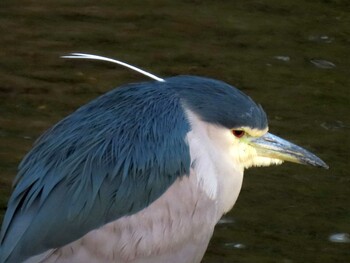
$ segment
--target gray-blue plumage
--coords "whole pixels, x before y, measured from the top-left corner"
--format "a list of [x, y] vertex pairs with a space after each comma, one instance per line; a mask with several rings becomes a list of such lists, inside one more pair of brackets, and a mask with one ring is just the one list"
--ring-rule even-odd
[[126, 85], [105, 94], [82, 107], [61, 121], [42, 136], [20, 164], [15, 188], [10, 200], [1, 231], [0, 262], [18, 262], [49, 249], [62, 246], [79, 238], [91, 230], [123, 216], [132, 214], [146, 207], [166, 191], [169, 186], [179, 177], [189, 174], [191, 160], [186, 139], [190, 126], [184, 109], [189, 108], [205, 121], [231, 128], [244, 127], [263, 129], [267, 127], [266, 115], [260, 106], [256, 105], [249, 97], [226, 83], [212, 79], [190, 76], [180, 76], [165, 79], [165, 82], [149, 82]]
[[173, 87], [187, 106], [201, 117], [203, 121], [220, 125], [230, 129], [242, 127], [248, 127], [254, 129], [265, 129], [268, 125], [266, 114], [260, 105], [258, 105], [249, 97], [239, 90], [222, 81], [207, 78], [192, 76], [182, 76], [166, 79], [170, 86]]

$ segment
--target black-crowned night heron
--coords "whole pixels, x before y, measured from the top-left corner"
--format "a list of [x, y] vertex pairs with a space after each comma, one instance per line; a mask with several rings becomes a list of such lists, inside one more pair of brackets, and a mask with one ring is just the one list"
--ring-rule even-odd
[[[10, 199], [1, 230], [0, 262], [67, 262], [169, 263], [200, 263], [219, 218], [234, 206], [241, 188], [244, 169], [254, 166], [267, 166], [288, 161], [328, 168], [325, 163], [309, 152], [269, 133], [266, 115], [261, 106], [235, 88], [221, 81], [195, 76], [180, 76], [163, 79], [142, 71], [156, 81], [125, 85], [113, 90], [85, 105], [55, 125], [41, 137], [20, 164], [13, 193]], [[105, 60], [123, 64], [121, 62], [102, 57], [76, 53], [67, 57]]]

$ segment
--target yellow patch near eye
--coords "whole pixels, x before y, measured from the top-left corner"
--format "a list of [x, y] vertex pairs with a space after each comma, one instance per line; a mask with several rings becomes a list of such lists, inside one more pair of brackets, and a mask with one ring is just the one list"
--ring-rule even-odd
[[249, 136], [256, 137], [260, 137], [267, 133], [268, 131], [268, 127], [262, 130], [258, 129], [253, 129], [249, 127], [238, 127], [240, 128], [236, 128], [232, 130], [239, 130], [243, 131], [249, 135]]

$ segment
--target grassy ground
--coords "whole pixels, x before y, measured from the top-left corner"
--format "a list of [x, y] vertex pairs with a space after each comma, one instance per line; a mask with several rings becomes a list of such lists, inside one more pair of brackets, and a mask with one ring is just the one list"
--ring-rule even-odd
[[[271, 131], [315, 152], [332, 167], [328, 171], [289, 164], [279, 167], [248, 170], [241, 195], [235, 208], [228, 216], [235, 219], [235, 223], [219, 225], [203, 262], [348, 262], [350, 258], [350, 244], [338, 244], [327, 241], [330, 234], [337, 232], [350, 232], [349, 161], [350, 98], [349, 83], [350, 4], [344, 0], [251, 1], [169, 1], [54, 1], [50, 0], [24, 1], [2, 0], [0, 4], [0, 207], [3, 215], [10, 192], [10, 186], [18, 164], [33, 142], [43, 131], [87, 101], [123, 83], [138, 81], [146, 78], [121, 68], [104, 63], [81, 61], [64, 61], [58, 56], [78, 51], [114, 57], [142, 67], [162, 77], [181, 74], [201, 75], [220, 79], [238, 87], [263, 105], [269, 117]], [[331, 61], [336, 66], [326, 69], [317, 67], [310, 61], [315, 59]], [[239, 249], [232, 247], [237, 243], [243, 243], [245, 248]], [[289, 57], [283, 61], [275, 56]]]

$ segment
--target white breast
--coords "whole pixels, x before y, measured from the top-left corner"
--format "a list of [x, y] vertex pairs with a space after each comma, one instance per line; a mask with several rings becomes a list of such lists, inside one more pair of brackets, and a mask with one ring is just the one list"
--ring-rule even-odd
[[219, 216], [217, 210], [215, 201], [211, 199], [199, 188], [196, 174], [192, 171], [190, 175], [179, 179], [158, 199], [148, 207], [133, 215], [121, 218], [89, 233], [80, 239], [61, 248], [43, 254], [39, 257], [42, 261], [33, 258], [31, 262], [88, 263], [96, 263], [113, 262], [124, 263], [128, 262], [137, 263], [161, 263], [165, 262], [174, 263], [199, 263], [205, 251]]

